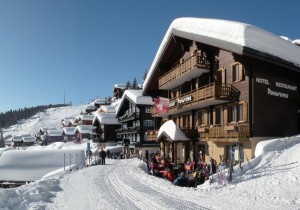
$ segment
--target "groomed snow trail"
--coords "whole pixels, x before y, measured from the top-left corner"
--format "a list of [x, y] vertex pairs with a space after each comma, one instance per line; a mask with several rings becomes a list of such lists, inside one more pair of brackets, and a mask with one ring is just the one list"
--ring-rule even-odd
[[[180, 195], [176, 195], [176, 188], [179, 188], [160, 178], [154, 179], [145, 170], [144, 164], [136, 159], [128, 160], [117, 160], [107, 159], [107, 165], [103, 165], [93, 166], [64, 177], [60, 185], [63, 190], [57, 193], [54, 201], [45, 208], [50, 209], [134, 209], [206, 209], [212, 208], [198, 205], [193, 199], [188, 200]], [[161, 182], [161, 184], [155, 184], [150, 182]], [[136, 162], [136, 164], [132, 164], [131, 160]], [[137, 163], [141, 167], [136, 167]], [[174, 188], [175, 190], [170, 190], [170, 188]], [[190, 188], [192, 192], [194, 190]]]

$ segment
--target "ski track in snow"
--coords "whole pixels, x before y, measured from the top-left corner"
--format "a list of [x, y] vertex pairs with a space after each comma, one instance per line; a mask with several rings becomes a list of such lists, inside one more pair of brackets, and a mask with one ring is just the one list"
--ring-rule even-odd
[[[156, 187], [149, 182], [148, 183], [140, 176], [150, 176], [138, 166], [139, 171], [127, 162], [122, 160], [114, 160], [108, 159], [107, 164], [103, 166], [101, 165], [90, 167], [84, 172], [78, 171], [77, 174], [72, 174], [72, 179], [67, 175], [63, 180], [61, 186], [63, 190], [62, 192], [58, 192], [52, 203], [47, 206], [47, 209], [150, 209], [210, 209], [199, 205], [193, 196], [189, 199], [183, 198], [182, 196], [176, 195], [176, 191], [169, 191], [171, 187], [176, 188], [180, 188], [175, 186], [170, 186], [172, 184], [158, 177], [156, 181], [162, 181], [169, 185], [166, 189]], [[75, 188], [77, 181], [82, 183], [79, 188]], [[64, 189], [64, 185], [73, 187]], [[89, 191], [88, 195], [83, 194], [88, 190]], [[59, 201], [64, 200], [64, 202]]]

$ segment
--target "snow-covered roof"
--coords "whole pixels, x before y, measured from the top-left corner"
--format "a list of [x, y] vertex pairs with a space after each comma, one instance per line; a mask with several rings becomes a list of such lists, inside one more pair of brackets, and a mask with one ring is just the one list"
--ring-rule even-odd
[[116, 108], [116, 115], [118, 114], [122, 105], [127, 98], [137, 105], [153, 105], [153, 102], [152, 97], [148, 96], [143, 96], [143, 90], [125, 90], [125, 91], [122, 97], [120, 102]]
[[159, 140], [162, 136], [166, 136], [168, 137], [170, 141], [188, 141], [192, 140], [188, 138], [183, 132], [174, 122], [175, 121], [170, 120], [166, 122], [160, 127], [157, 138]]
[[85, 120], [92, 121], [94, 119], [94, 115], [79, 115], [75, 118], [78, 120], [80, 119], [81, 120]]
[[13, 136], [12, 139], [13, 142], [21, 142], [22, 138], [22, 135], [15, 135], [17, 136]]
[[103, 112], [106, 113], [115, 113], [116, 112], [115, 107], [116, 106], [108, 105], [103, 105], [96, 111], [99, 113]]
[[107, 99], [103, 98], [105, 99], [96, 99], [94, 102], [94, 104], [107, 104]]
[[203, 43], [233, 52], [239, 54], [244, 54], [244, 52], [249, 50], [272, 57], [278, 61], [281, 60], [300, 68], [300, 47], [282, 38], [267, 31], [252, 25], [238, 22], [216, 19], [192, 18], [178, 18], [173, 21], [163, 39], [151, 66], [148, 74], [143, 85], [143, 89], [146, 89], [150, 84], [150, 80], [168, 43], [168, 42], [173, 35]]
[[117, 119], [115, 114], [109, 113], [100, 113], [96, 114], [94, 119], [93, 121], [93, 125], [97, 119], [100, 123], [101, 124], [106, 125], [104, 124], [109, 125], [118, 125], [120, 124]]
[[24, 136], [26, 137], [22, 137], [23, 142], [36, 142], [35, 138], [31, 136]]
[[114, 87], [114, 89], [126, 89], [126, 84], [115, 84]]
[[74, 135], [75, 131], [75, 127], [65, 127], [62, 129], [62, 133], [64, 133], [66, 135]]
[[96, 127], [91, 125], [80, 125], [76, 126], [74, 133], [75, 131], [75, 134], [78, 130], [79, 133], [92, 133], [95, 128], [96, 130]]
[[16, 135], [12, 137], [12, 141], [15, 142], [21, 142], [23, 139], [23, 137], [28, 138], [32, 138], [30, 137], [35, 138], [30, 135], [32, 134], [23, 134], [21, 135]]
[[59, 130], [48, 130], [47, 133], [48, 136], [60, 136], [61, 135], [61, 131]]

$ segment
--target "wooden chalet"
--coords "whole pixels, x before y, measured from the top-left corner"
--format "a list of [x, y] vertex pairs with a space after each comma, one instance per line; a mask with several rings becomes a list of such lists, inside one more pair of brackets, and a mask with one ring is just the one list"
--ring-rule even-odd
[[76, 140], [75, 136], [76, 138], [75, 131], [75, 127], [64, 127], [62, 130], [62, 136], [64, 136], [64, 140], [65, 142], [69, 141], [73, 141]]
[[119, 105], [118, 106], [116, 112], [116, 116], [118, 120], [121, 124], [121, 128], [116, 130], [118, 139], [128, 140], [131, 145], [135, 146], [136, 150], [144, 150], [148, 148], [154, 150], [158, 150], [158, 144], [153, 141], [148, 141], [145, 137], [145, 132], [148, 130], [155, 130], [155, 123], [152, 116], [151, 112], [151, 108], [153, 104], [152, 97], [142, 95], [143, 90], [126, 90], [124, 93]]
[[96, 127], [91, 125], [80, 125], [76, 126], [74, 133], [75, 133], [75, 142], [83, 142], [83, 139], [89, 139], [94, 140], [92, 139], [97, 138], [97, 135], [95, 129], [96, 131]]
[[[275, 35], [251, 25], [230, 21], [194, 18], [179, 18], [172, 23], [161, 44], [143, 86], [144, 94], [156, 98], [158, 102], [154, 106], [152, 116], [158, 119], [161, 123], [171, 120], [193, 141], [174, 149], [178, 151], [184, 148], [184, 161], [189, 158], [196, 159], [200, 156], [208, 162], [208, 157], [212, 157], [219, 162], [223, 160], [237, 160], [242, 162], [249, 158], [253, 158], [256, 145], [259, 141], [272, 138], [295, 135], [300, 132], [300, 111], [299, 94], [300, 72], [300, 47]], [[167, 109], [163, 110], [159, 109], [160, 99], [167, 102]], [[157, 137], [158, 130], [146, 133], [150, 138]], [[173, 157], [181, 159], [183, 157]]]
[[94, 119], [94, 115], [90, 114], [80, 114], [82, 115], [78, 115], [75, 119], [74, 123], [76, 123], [78, 125], [92, 125], [93, 119]]
[[113, 96], [117, 99], [121, 99], [125, 90], [126, 90], [126, 85], [122, 84], [115, 84], [114, 87], [113, 92]]
[[116, 142], [117, 140], [117, 135], [116, 130], [120, 128], [121, 123], [117, 120], [115, 113], [96, 113], [92, 125], [96, 127], [96, 131], [98, 138], [100, 142], [108, 142], [106, 141]]

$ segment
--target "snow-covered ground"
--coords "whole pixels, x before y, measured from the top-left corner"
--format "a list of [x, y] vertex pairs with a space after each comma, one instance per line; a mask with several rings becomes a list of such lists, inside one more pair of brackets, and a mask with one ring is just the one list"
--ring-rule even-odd
[[[256, 158], [251, 161], [252, 171], [247, 161], [243, 166], [243, 172], [236, 166], [233, 176], [233, 182], [229, 184], [220, 184], [217, 174], [213, 184], [206, 183], [196, 188], [183, 188], [175, 186], [166, 180], [149, 175], [145, 163], [135, 158], [122, 160], [107, 159], [106, 165], [98, 165], [60, 174], [56, 173], [51, 174], [38, 181], [13, 189], [0, 189], [0, 209], [124, 209], [300, 209], [300, 152], [300, 136], [272, 140], [259, 143], [256, 149]], [[57, 148], [63, 148], [62, 144]]]

